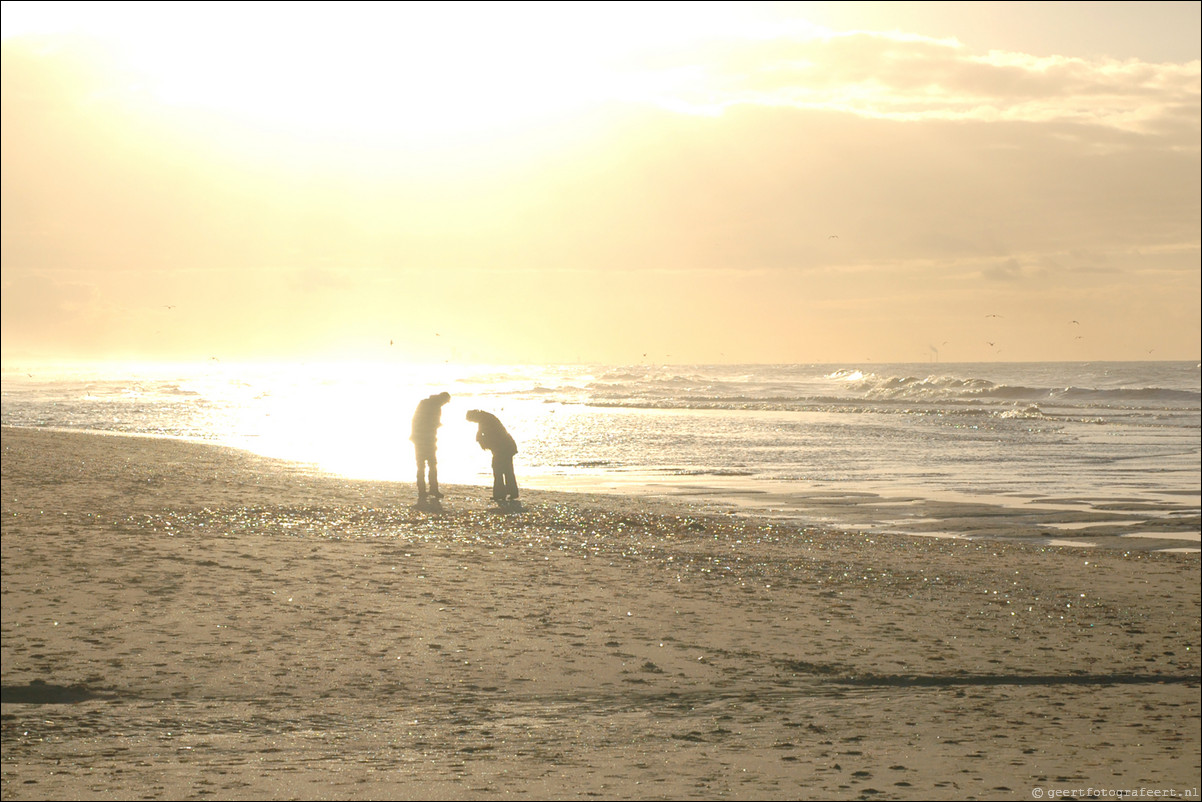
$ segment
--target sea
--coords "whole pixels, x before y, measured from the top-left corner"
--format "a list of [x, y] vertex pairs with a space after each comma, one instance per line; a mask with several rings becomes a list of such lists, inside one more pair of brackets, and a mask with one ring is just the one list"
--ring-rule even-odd
[[490, 457], [477, 446], [466, 411], [480, 408], [498, 416], [518, 442], [517, 475], [524, 488], [598, 492], [681, 501], [717, 514], [762, 516], [802, 527], [840, 528], [873, 536], [911, 536], [1023, 541], [1042, 545], [1195, 552], [1199, 550], [1202, 399], [1198, 361], [1047, 363], [543, 366], [373, 363], [226, 363], [214, 360], [198, 364], [4, 364], [0, 418], [4, 426], [180, 438], [232, 446], [349, 478], [398, 482], [398, 501], [411, 494], [415, 471], [409, 424], [417, 401], [436, 392], [450, 392], [439, 437], [439, 469], [443, 484], [491, 486]]

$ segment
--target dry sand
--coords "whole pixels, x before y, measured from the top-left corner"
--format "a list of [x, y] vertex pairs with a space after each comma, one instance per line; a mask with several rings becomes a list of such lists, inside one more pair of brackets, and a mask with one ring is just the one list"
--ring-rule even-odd
[[488, 799], [496, 797], [666, 799], [1033, 799], [1033, 790], [1197, 794], [1200, 772], [1200, 556], [860, 535], [790, 527], [742, 516], [715, 517], [623, 497], [530, 493], [520, 514], [490, 510], [486, 488], [451, 488], [440, 515], [412, 509], [413, 486], [346, 481], [231, 450], [164, 440], [7, 429], [3, 430], [3, 799]]

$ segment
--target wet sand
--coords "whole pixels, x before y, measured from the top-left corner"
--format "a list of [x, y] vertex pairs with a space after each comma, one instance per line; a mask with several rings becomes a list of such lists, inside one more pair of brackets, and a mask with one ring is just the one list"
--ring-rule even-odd
[[673, 476], [662, 472], [613, 476], [550, 476], [533, 479], [541, 488], [593, 492], [600, 487], [606, 492], [674, 500], [719, 513], [734, 511], [799, 526], [819, 526], [880, 534], [1009, 541], [1040, 545], [1064, 545], [1124, 550], [1202, 551], [1202, 521], [1198, 492], [1161, 492], [1160, 497], [1094, 498], [1049, 495], [1031, 496], [995, 496], [949, 492], [933, 493], [930, 488], [900, 488], [893, 484], [847, 486], [836, 483], [797, 485], [751, 481], [729, 476]]
[[491, 508], [486, 487], [450, 487], [441, 512], [414, 509], [412, 485], [347, 481], [222, 448], [155, 439], [4, 429], [3, 438], [2, 790], [4, 799], [489, 799], [715, 799], [1033, 799], [1033, 789], [1197, 793], [1200, 773], [1200, 555], [828, 531], [620, 496], [529, 492], [520, 513]]

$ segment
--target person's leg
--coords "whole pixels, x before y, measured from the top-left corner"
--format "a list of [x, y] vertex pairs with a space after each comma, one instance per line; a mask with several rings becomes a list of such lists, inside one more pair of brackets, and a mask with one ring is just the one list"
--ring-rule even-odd
[[432, 450], [429, 455], [427, 460], [429, 473], [429, 495], [435, 499], [440, 499], [442, 495], [439, 490], [436, 453]]
[[518, 489], [512, 455], [507, 455], [504, 460], [503, 470], [504, 492], [507, 497], [516, 500], [518, 497]]
[[419, 451], [416, 457], [416, 480], [419, 502], [425, 501], [427, 494], [427, 488], [425, 475], [426, 471], [426, 457]]
[[493, 483], [493, 488], [492, 499], [499, 502], [504, 500], [506, 496], [505, 479], [503, 469], [503, 458], [495, 452], [492, 457]]

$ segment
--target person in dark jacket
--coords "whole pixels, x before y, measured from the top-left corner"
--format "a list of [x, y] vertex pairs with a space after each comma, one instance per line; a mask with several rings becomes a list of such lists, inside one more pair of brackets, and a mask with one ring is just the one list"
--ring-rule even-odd
[[[418, 504], [425, 504], [428, 497], [436, 501], [442, 497], [438, 487], [436, 448], [437, 429], [441, 426], [441, 415], [442, 407], [451, 400], [449, 393], [444, 392], [427, 397], [419, 402], [412, 420], [411, 440], [414, 444], [417, 472]], [[427, 490], [427, 473], [430, 485]]]
[[478, 428], [476, 439], [482, 449], [492, 452], [492, 466], [494, 478], [493, 499], [500, 504], [508, 500], [518, 500], [518, 489], [514, 469], [513, 459], [518, 450], [515, 442], [496, 416], [480, 410], [469, 410], [466, 415], [467, 420], [477, 424]]

